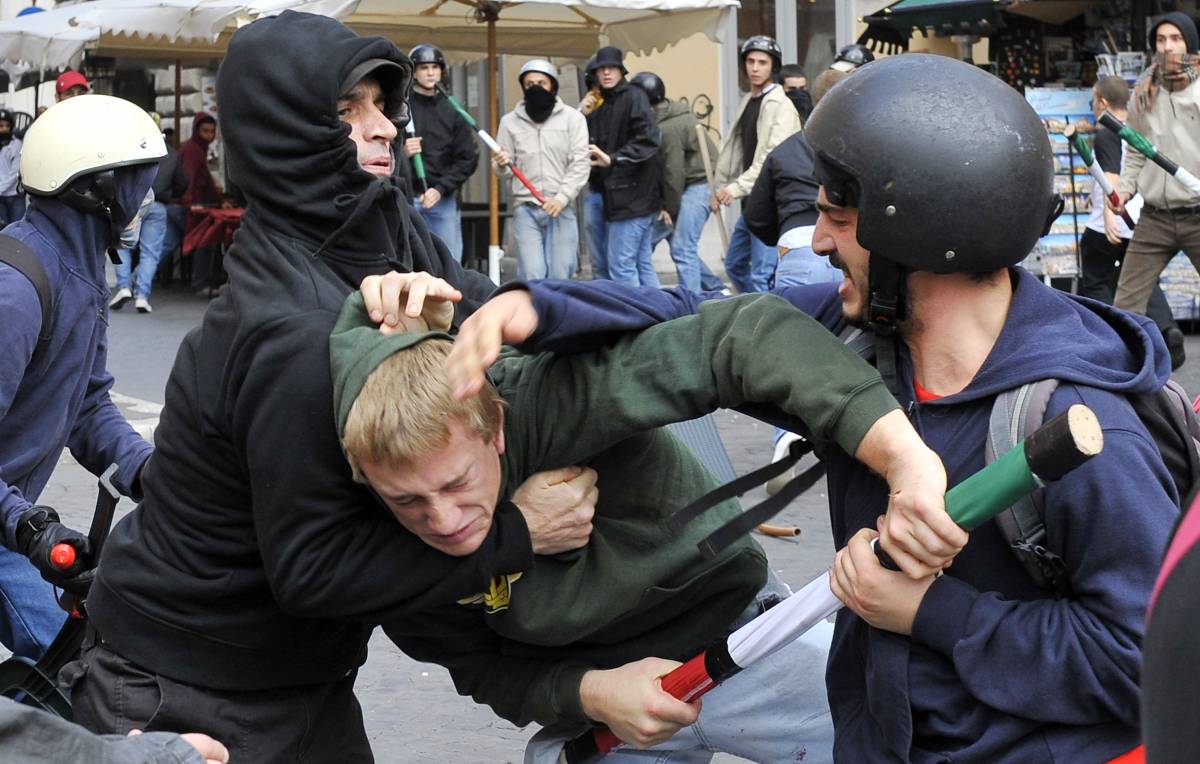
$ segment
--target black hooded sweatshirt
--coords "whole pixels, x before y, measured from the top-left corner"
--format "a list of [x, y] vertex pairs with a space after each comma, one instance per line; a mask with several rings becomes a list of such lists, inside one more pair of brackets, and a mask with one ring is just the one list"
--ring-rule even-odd
[[[474, 172], [478, 163], [475, 133], [444, 95], [437, 93], [430, 97], [413, 91], [409, 100], [413, 123], [417, 135], [422, 138], [422, 154], [429, 187], [437, 189], [443, 197], [455, 194]], [[401, 133], [396, 144], [401, 144], [409, 135]], [[411, 159], [404, 159], [408, 171], [411, 167]], [[398, 150], [398, 156], [403, 157], [403, 153]]]
[[181, 345], [167, 387], [154, 453], [142, 477], [146, 500], [112, 530], [89, 601], [89, 616], [110, 647], [138, 665], [178, 681], [220, 690], [248, 690], [340, 680], [365, 660], [367, 638], [379, 619], [449, 602], [479, 590], [497, 572], [528, 568], [533, 558], [525, 522], [511, 504], [498, 507], [494, 527], [478, 552], [464, 559], [444, 556], [408, 533], [351, 477], [336, 434], [327, 340], [343, 302], [364, 276], [390, 270], [430, 271], [462, 289], [467, 313], [493, 289], [484, 276], [462, 271], [404, 202], [391, 179], [380, 179], [360, 169], [348, 126], [337, 120], [336, 103], [343, 81], [360, 62], [378, 58], [409, 64], [391, 41], [362, 37], [327, 17], [289, 12], [247, 25], [233, 36], [219, 78], [230, 172], [249, 200], [244, 219], [225, 261], [230, 286]]

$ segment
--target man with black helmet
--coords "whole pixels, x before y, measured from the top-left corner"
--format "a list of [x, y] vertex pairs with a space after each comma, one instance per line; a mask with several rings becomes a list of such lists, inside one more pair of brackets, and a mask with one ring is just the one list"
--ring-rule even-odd
[[[1138, 193], [1145, 202], [1123, 261], [1114, 305], [1144, 314], [1151, 294], [1169, 260], [1182, 249], [1200, 271], [1200, 195], [1188, 189], [1137, 150], [1127, 149], [1118, 187], [1122, 205]], [[1149, 31], [1149, 41], [1156, 53], [1153, 62], [1136, 85], [1130, 103], [1128, 124], [1151, 141], [1164, 154], [1196, 174], [1200, 172], [1200, 35], [1192, 18], [1178, 10], [1155, 19]]]
[[432, 45], [419, 44], [408, 54], [414, 65], [413, 92], [409, 101], [415, 135], [410, 134], [403, 142], [404, 155], [410, 159], [418, 153], [422, 155], [426, 171], [427, 189], [412, 188], [415, 204], [431, 233], [443, 241], [456, 261], [461, 263], [463, 246], [461, 221], [456, 194], [475, 171], [478, 160], [474, 131], [451, 104], [442, 90], [446, 72], [446, 61], [441, 51]]
[[[711, 206], [716, 211], [749, 194], [768, 154], [785, 139], [802, 128], [797, 111], [774, 79], [782, 63], [780, 47], [774, 39], [764, 35], [756, 35], [746, 40], [740, 48], [740, 60], [750, 85], [750, 92], [743, 98], [733, 122], [723, 140], [716, 168], [716, 179], [719, 187]], [[726, 273], [739, 292], [762, 292], [768, 289], [778, 259], [774, 249], [755, 237], [746, 226], [744, 216], [740, 216], [731, 234], [725, 258]]]
[[[394, 175], [393, 140], [407, 121], [410, 60], [387, 39], [360, 37], [335, 19], [289, 11], [245, 25], [232, 36], [218, 79], [231, 177], [249, 202], [236, 241], [224, 259], [230, 284], [180, 346], [155, 439], [159, 449], [143, 474], [144, 501], [112, 529], [88, 602], [91, 630], [79, 659], [65, 667], [60, 678], [71, 689], [75, 719], [96, 732], [124, 733], [133, 727], [204, 732], [228, 744], [233, 762], [372, 760], [353, 686], [373, 625], [431, 601], [452, 601], [505, 571], [528, 568], [535, 551], [572, 549], [585, 543], [591, 520], [586, 506], [564, 514], [521, 498], [497, 508], [497, 526], [474, 556], [450, 561], [404, 532], [351, 477], [335, 433], [327, 342], [341, 305], [352, 290], [393, 269], [415, 309], [426, 291], [458, 299], [457, 318], [469, 312], [494, 289], [484, 275], [462, 270], [406, 201]], [[548, 486], [581, 476], [578, 470], [529, 481], [559, 498], [579, 485]]]
[[[907, 575], [883, 569], [869, 547], [878, 525], [886, 544], [934, 538], [937, 518], [892, 516], [884, 483], [835, 449], [826, 455], [831, 516], [838, 553], [830, 576], [834, 592], [849, 606], [838, 615], [826, 678], [835, 727], [835, 759], [845, 761], [990, 762], [1107, 761], [1137, 745], [1142, 628], [1157, 568], [1179, 511], [1176, 485], [1129, 398], [1158, 392], [1169, 376], [1169, 357], [1160, 335], [1147, 319], [1048, 288], [1019, 266], [1062, 207], [1053, 189], [1053, 156], [1044, 127], [1020, 94], [984, 71], [947, 57], [913, 54], [880, 60], [844, 79], [817, 105], [805, 130], [820, 187], [813, 247], [845, 272], [843, 284], [793, 287], [779, 293], [836, 333], [858, 325], [873, 334], [878, 366], [923, 438], [945, 463], [951, 486], [984, 467], [994, 406], [1000, 394], [1046, 378], [1059, 380], [1044, 411], [1047, 420], [1079, 402], [1092, 408], [1104, 428], [1104, 453], [1044, 490], [1041, 538], [1014, 550], [996, 522], [980, 526], [940, 577], [897, 557]], [[531, 285], [539, 325], [553, 321], [553, 339], [640, 326], [697, 309], [694, 298], [680, 292], [569, 284]], [[455, 346], [473, 347], [465, 329]]]
[[865, 46], [858, 44], [850, 44], [840, 50], [829, 68], [846, 73], [853, 71], [862, 66], [875, 60], [873, 52]]
[[[582, 113], [565, 105], [558, 96], [558, 70], [549, 60], [533, 58], [521, 67], [517, 78], [525, 96], [513, 110], [501, 118], [496, 140], [503, 150], [492, 155], [499, 176], [510, 177], [514, 235], [517, 245], [518, 278], [569, 278], [575, 273], [578, 259], [578, 228], [571, 202], [586, 185], [589, 172], [587, 123]], [[539, 204], [524, 184], [514, 176], [509, 167], [514, 161], [530, 181], [546, 198], [545, 204]]]
[[[0, 641], [16, 654], [37, 659], [54, 638], [66, 618], [49, 583], [75, 591], [86, 590], [89, 570], [95, 564], [86, 536], [62, 525], [54, 508], [37, 503], [65, 446], [86, 469], [99, 475], [115, 462], [114, 486], [129, 497], [142, 498], [139, 477], [153, 447], [129, 426], [108, 395], [114, 380], [107, 370], [105, 253], [112, 250], [149, 189], [166, 146], [147, 113], [123, 99], [88, 94], [55, 105], [27, 131], [20, 172], [32, 199], [25, 217], [9, 225], [0, 238], [0, 516], [3, 548], [0, 552], [0, 588], [4, 589], [0, 614]], [[78, 559], [67, 571], [52, 566], [49, 553], [57, 543], [75, 545]]]
[[658, 158], [660, 136], [646, 93], [625, 80], [626, 70], [621, 49], [608, 46], [599, 49], [589, 65], [589, 71], [596, 76], [600, 104], [586, 116], [591, 140], [588, 149], [592, 167], [585, 219], [588, 228], [594, 278], [606, 278], [629, 285], [658, 286], [659, 282], [651, 261], [651, 226], [662, 207], [660, 186], [661, 170]]
[[[648, 95], [661, 136], [660, 154], [663, 167], [662, 187], [663, 209], [654, 225], [652, 244], [669, 237], [670, 252], [677, 270], [679, 284], [692, 291], [701, 291], [701, 262], [698, 251], [699, 240], [709, 213], [708, 202], [710, 195], [697, 129], [698, 122], [686, 102], [667, 99], [663, 80], [652, 72], [641, 72], [633, 77], [632, 83], [642, 88]], [[716, 156], [716, 148], [705, 134], [709, 156]]]
[[6, 109], [0, 109], [0, 227], [20, 219], [24, 215], [25, 205], [25, 195], [19, 188], [19, 169], [22, 141], [13, 134], [14, 121], [12, 113]]

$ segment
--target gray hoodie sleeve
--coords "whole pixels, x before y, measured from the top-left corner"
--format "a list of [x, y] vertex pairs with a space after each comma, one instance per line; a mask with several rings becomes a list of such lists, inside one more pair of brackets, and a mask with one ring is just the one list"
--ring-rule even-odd
[[4, 699], [0, 701], [0, 760], [8, 764], [78, 764], [83, 761], [98, 764], [205, 764], [200, 754], [176, 733], [152, 732], [130, 737], [115, 735], [97, 735], [77, 725], [45, 712]]

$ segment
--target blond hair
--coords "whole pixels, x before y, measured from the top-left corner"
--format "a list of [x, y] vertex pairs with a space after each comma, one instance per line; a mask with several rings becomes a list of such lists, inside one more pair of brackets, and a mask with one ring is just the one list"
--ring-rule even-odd
[[499, 431], [503, 401], [489, 381], [479, 393], [464, 401], [455, 399], [446, 379], [443, 364], [452, 347], [450, 340], [430, 339], [393, 354], [377, 366], [367, 378], [348, 415], [342, 439], [342, 445], [356, 481], [366, 482], [361, 469], [362, 463], [379, 464], [391, 467], [403, 466], [441, 450], [450, 441], [450, 421], [458, 421], [489, 444]]

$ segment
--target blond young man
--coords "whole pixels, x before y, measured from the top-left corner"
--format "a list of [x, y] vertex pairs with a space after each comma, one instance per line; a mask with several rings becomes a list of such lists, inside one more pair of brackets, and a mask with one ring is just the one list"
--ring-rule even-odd
[[[536, 721], [546, 727], [527, 748], [526, 761], [556, 761], [563, 742], [601, 721], [632, 745], [664, 751], [725, 751], [758, 761], [829, 760], [831, 731], [820, 679], [825, 656], [822, 641], [800, 641], [708, 696], [702, 711], [664, 694], [656, 680], [720, 634], [760, 613], [767, 599], [786, 594], [786, 587], [768, 577], [765, 554], [752, 539], [742, 539], [711, 560], [700, 557], [695, 543], [740, 512], [735, 502], [726, 502], [674, 533], [662, 521], [717, 484], [695, 457], [660, 425], [751, 401], [771, 403], [805, 420], [819, 440], [837, 444], [890, 477], [893, 487], [912, 500], [940, 501], [942, 472], [869, 368], [832, 336], [773, 296], [755, 296], [709, 305], [697, 315], [624, 338], [601, 350], [569, 356], [504, 353], [481, 390], [458, 400], [443, 368], [452, 345], [441, 333], [379, 334], [355, 297], [348, 302], [330, 339], [338, 430], [356, 478], [367, 483], [402, 525], [431, 547], [453, 556], [470, 555], [488, 533], [494, 509], [526, 472], [556, 465], [587, 464], [598, 474], [599, 499], [590, 544], [578, 553], [540, 558], [529, 571], [499, 576], [480, 593], [384, 625], [391, 639], [413, 657], [446, 665], [458, 689], [517, 725]], [[804, 347], [805, 362], [782, 363], [754, 351], [754, 347]], [[699, 719], [705, 736], [678, 732]]]

